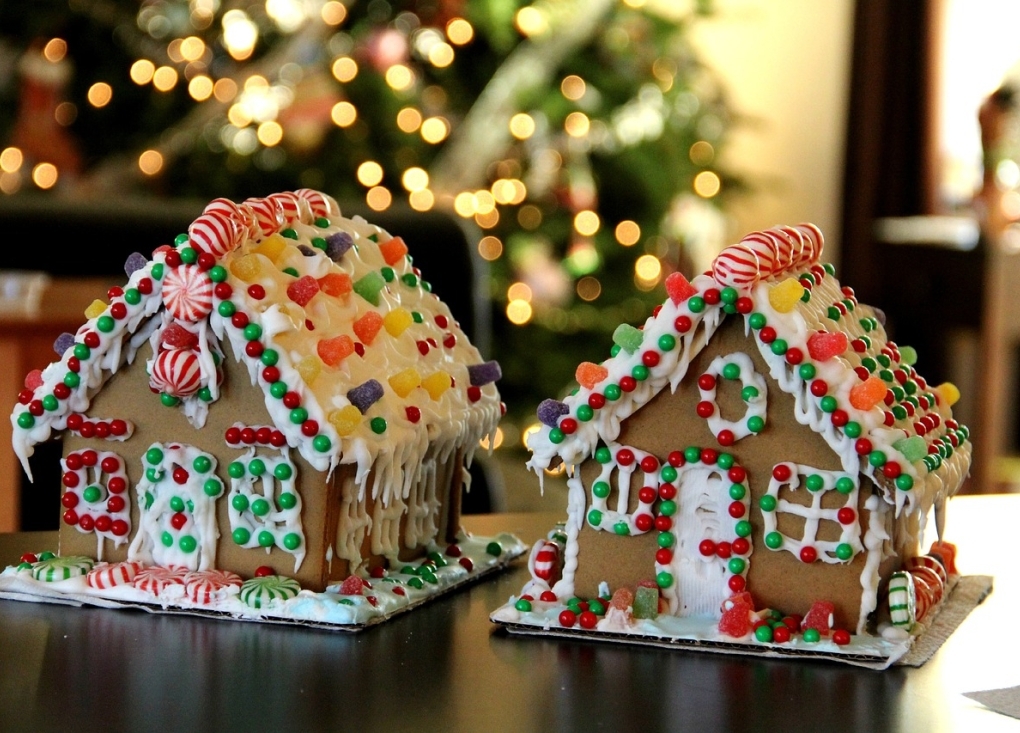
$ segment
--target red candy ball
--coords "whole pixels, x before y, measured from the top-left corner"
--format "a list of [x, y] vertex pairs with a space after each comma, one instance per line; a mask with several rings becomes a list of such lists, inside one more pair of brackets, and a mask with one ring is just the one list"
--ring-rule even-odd
[[849, 644], [851, 640], [851, 636], [848, 630], [842, 629], [835, 629], [832, 636], [834, 643], [840, 646], [844, 646]]
[[581, 627], [585, 629], [593, 629], [597, 626], [598, 618], [595, 613], [586, 610], [581, 613], [578, 619]]
[[817, 550], [811, 546], [805, 546], [800, 551], [800, 558], [803, 563], [814, 563], [817, 559]]
[[559, 615], [558, 619], [561, 626], [568, 628], [573, 627], [577, 622], [577, 615], [572, 611], [568, 609], [564, 609]]
[[271, 567], [267, 566], [259, 566], [254, 573], [255, 577], [264, 577], [274, 575], [275, 571]]

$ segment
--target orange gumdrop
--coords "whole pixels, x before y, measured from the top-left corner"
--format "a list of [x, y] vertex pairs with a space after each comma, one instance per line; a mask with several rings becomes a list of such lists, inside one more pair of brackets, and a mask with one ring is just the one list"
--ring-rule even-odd
[[929, 555], [937, 555], [941, 557], [946, 572], [950, 575], [954, 575], [958, 573], [955, 562], [957, 550], [955, 544], [940, 540], [933, 543], [929, 551]]
[[392, 266], [407, 254], [408, 249], [401, 237], [395, 237], [385, 242], [380, 244], [379, 248], [382, 255], [387, 264]]
[[872, 408], [884, 399], [887, 391], [887, 385], [882, 379], [876, 376], [870, 376], [868, 379], [852, 387], [850, 391], [849, 398], [851, 405], [858, 410], [866, 411]]
[[355, 333], [364, 345], [370, 345], [377, 335], [383, 324], [383, 318], [377, 311], [369, 311], [352, 323], [352, 326]]
[[353, 286], [351, 277], [345, 273], [329, 273], [318, 280], [320, 290], [327, 295], [335, 297], [346, 297], [352, 290]]
[[355, 351], [353, 340], [348, 335], [341, 335], [334, 338], [320, 340], [317, 344], [317, 352], [319, 357], [323, 363], [331, 367], [336, 367], [348, 356]]
[[582, 386], [587, 389], [593, 389], [595, 385], [604, 380], [608, 375], [608, 370], [603, 366], [589, 362], [583, 362], [577, 366], [575, 374], [576, 381]]

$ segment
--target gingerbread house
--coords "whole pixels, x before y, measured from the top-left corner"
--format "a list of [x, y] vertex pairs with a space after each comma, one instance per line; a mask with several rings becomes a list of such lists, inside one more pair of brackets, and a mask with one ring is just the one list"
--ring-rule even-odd
[[302, 619], [291, 607], [300, 589], [316, 597], [312, 619], [343, 624], [368, 622], [509, 559], [515, 541], [473, 543], [460, 529], [460, 499], [478, 441], [493, 433], [503, 410], [494, 382], [501, 376], [497, 363], [484, 361], [413, 263], [404, 242], [361, 218], [344, 218], [334, 200], [320, 192], [301, 190], [242, 202], [214, 200], [172, 246], [161, 246], [149, 258], [133, 254], [126, 263], [128, 281], [88, 308], [84, 326], [56, 341], [57, 362], [28, 376], [12, 415], [15, 450], [25, 467], [36, 443], [60, 435], [63, 439], [60, 551], [27, 558], [4, 574], [23, 593], [92, 596], [132, 603]]
[[[667, 299], [641, 327], [618, 326], [610, 357], [600, 364], [582, 363], [576, 371], [578, 388], [563, 400], [545, 400], [538, 410], [543, 427], [529, 437], [530, 467], [539, 473], [565, 463], [568, 479], [568, 519], [532, 550], [530, 584], [494, 620], [557, 629], [578, 625], [579, 599], [606, 614], [588, 615], [588, 631], [726, 640], [736, 636], [773, 643], [771, 631], [751, 634], [766, 619], [826, 614], [820, 636], [839, 628], [838, 642], [878, 635], [879, 600], [894, 572], [928, 564], [949, 565], [924, 556], [919, 544], [930, 514], [940, 528], [946, 501], [961, 487], [971, 460], [967, 429], [952, 418], [951, 405], [959, 396], [952, 384], [931, 386], [914, 370], [915, 350], [888, 341], [881, 312], [858, 302], [852, 289], [838, 284], [832, 265], [821, 263], [822, 235], [814, 225], [803, 225], [755, 233], [720, 253], [709, 272], [692, 280], [676, 272], [666, 279]], [[654, 595], [652, 610], [636, 608], [634, 595]], [[744, 621], [732, 626], [724, 615], [739, 603]]]

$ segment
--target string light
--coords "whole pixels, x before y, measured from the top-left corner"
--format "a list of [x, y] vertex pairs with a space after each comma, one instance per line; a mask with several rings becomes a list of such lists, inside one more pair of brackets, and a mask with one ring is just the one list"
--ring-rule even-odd
[[53, 164], [48, 162], [43, 162], [36, 165], [32, 170], [32, 180], [39, 189], [47, 190], [56, 185], [59, 176], [57, 167]]
[[516, 325], [523, 325], [530, 321], [533, 314], [533, 310], [531, 304], [523, 300], [514, 300], [509, 302], [506, 308], [506, 314], [509, 321]]
[[689, 159], [697, 166], [707, 166], [713, 161], [715, 153], [713, 146], [706, 141], [698, 141], [693, 144], [689, 150]]
[[384, 76], [386, 82], [388, 86], [397, 91], [402, 91], [407, 89], [414, 83], [415, 77], [414, 72], [407, 66], [403, 64], [394, 64], [387, 69]]
[[443, 141], [449, 135], [450, 129], [449, 121], [442, 117], [430, 117], [422, 122], [420, 129], [421, 136], [424, 141], [431, 144], [437, 144]]
[[529, 115], [525, 113], [518, 113], [513, 116], [509, 123], [509, 129], [512, 135], [516, 138], [522, 140], [528, 139], [534, 134], [536, 127], [534, 119]]
[[202, 75], [194, 77], [189, 83], [188, 88], [189, 95], [196, 101], [201, 102], [212, 96], [214, 89], [214, 82], [207, 76]]
[[721, 186], [721, 182], [717, 174], [711, 171], [703, 171], [696, 175], [694, 181], [693, 185], [695, 193], [704, 198], [711, 198], [719, 193]]
[[63, 60], [67, 52], [67, 45], [66, 41], [60, 38], [51, 38], [45, 45], [43, 49], [43, 55], [45, 59], [51, 63], [57, 63]]
[[474, 30], [469, 21], [459, 17], [450, 19], [446, 26], [446, 34], [451, 43], [462, 46], [470, 43], [474, 36]]
[[579, 297], [586, 302], [590, 302], [595, 300], [600, 296], [602, 289], [601, 283], [595, 277], [589, 276], [584, 276], [576, 283], [576, 291]]
[[257, 135], [260, 143], [267, 147], [272, 147], [277, 145], [282, 141], [283, 135], [283, 128], [277, 121], [267, 121], [262, 123], [258, 126]]
[[422, 123], [422, 116], [419, 110], [412, 107], [405, 107], [398, 112], [396, 120], [398, 128], [403, 132], [408, 133], [414, 133], [419, 129]]
[[636, 285], [643, 290], [649, 290], [657, 284], [661, 276], [662, 270], [662, 265], [658, 258], [653, 255], [646, 254], [637, 258], [634, 268]]
[[568, 114], [564, 122], [564, 130], [572, 137], [579, 138], [584, 137], [588, 134], [590, 127], [590, 120], [584, 113], [576, 111]]
[[383, 180], [383, 170], [380, 164], [374, 161], [365, 161], [358, 166], [357, 173], [358, 182], [367, 187], [372, 187], [377, 185]]
[[444, 42], [440, 42], [433, 45], [428, 52], [428, 59], [431, 64], [438, 68], [445, 68], [454, 62], [455, 54], [453, 48], [448, 44]]
[[19, 148], [11, 146], [4, 149], [0, 154], [0, 171], [7, 173], [14, 173], [20, 170], [23, 163], [23, 153]]
[[320, 16], [327, 25], [334, 26], [340, 26], [347, 17], [347, 11], [344, 5], [336, 0], [330, 0], [324, 4], [320, 10]]
[[477, 225], [483, 229], [492, 229], [499, 223], [499, 212], [494, 209], [490, 211], [476, 213], [474, 218]]
[[22, 178], [19, 172], [10, 173], [4, 172], [0, 174], [0, 192], [10, 195], [15, 193], [21, 188]]
[[77, 107], [73, 103], [64, 101], [58, 104], [54, 112], [54, 120], [60, 125], [66, 127], [72, 124], [77, 117]]
[[477, 204], [474, 193], [468, 192], [460, 192], [454, 199], [454, 211], [460, 216], [464, 218], [472, 218], [477, 212]]
[[214, 83], [213, 90], [213, 94], [217, 101], [221, 103], [229, 103], [236, 97], [238, 90], [236, 83], [232, 79], [226, 78], [221, 78]]
[[482, 258], [488, 261], [495, 261], [503, 254], [503, 244], [500, 239], [492, 235], [488, 235], [481, 238], [477, 246], [479, 254]]
[[140, 86], [147, 84], [151, 81], [155, 70], [155, 66], [153, 62], [147, 59], [139, 59], [132, 64], [129, 71], [129, 76], [134, 83]]
[[586, 91], [586, 84], [582, 78], [576, 75], [569, 75], [562, 80], [560, 87], [561, 92], [566, 99], [573, 101], [578, 101], [583, 97]]
[[[501, 427], [497, 427], [492, 444], [492, 451], [500, 448], [504, 441], [504, 433]], [[480, 447], [485, 450], [490, 450], [489, 441], [489, 436], [485, 435], [479, 442]]]
[[382, 186], [375, 186], [368, 191], [366, 195], [366, 202], [370, 208], [376, 211], [382, 211], [388, 209], [392, 202], [392, 194], [388, 189]]
[[245, 12], [239, 9], [231, 9], [225, 13], [222, 21], [223, 35], [223, 43], [231, 57], [238, 61], [244, 61], [251, 56], [258, 38], [258, 29]]
[[331, 119], [338, 127], [345, 128], [349, 127], [354, 124], [357, 118], [357, 111], [352, 103], [345, 101], [341, 101], [334, 105], [331, 110]]
[[97, 109], [102, 108], [108, 105], [112, 98], [113, 92], [112, 88], [107, 82], [97, 82], [90, 86], [87, 92], [87, 98], [90, 104]]
[[155, 70], [152, 79], [152, 84], [158, 91], [165, 92], [172, 90], [176, 85], [178, 81], [178, 73], [176, 69], [170, 66], [161, 66]]
[[417, 211], [428, 211], [433, 208], [435, 201], [434, 195], [429, 189], [426, 188], [413, 191], [409, 194], [409, 204], [411, 208]]
[[535, 230], [541, 225], [543, 218], [541, 210], [536, 206], [532, 204], [527, 204], [520, 208], [517, 215], [518, 223], [526, 230]]
[[162, 170], [164, 162], [163, 157], [157, 150], [147, 150], [140, 154], [138, 161], [138, 166], [142, 173], [148, 176], [154, 176]]
[[509, 286], [507, 293], [507, 297], [508, 301], [517, 300], [522, 300], [530, 303], [532, 299], [533, 295], [532, 289], [526, 283], [518, 281]]
[[429, 177], [427, 172], [423, 169], [419, 167], [410, 167], [402, 174], [402, 184], [407, 191], [412, 192], [422, 190], [427, 188], [429, 183]]
[[594, 211], [588, 210], [584, 210], [577, 213], [574, 218], [574, 227], [577, 232], [583, 236], [593, 236], [600, 229], [600, 220], [598, 216]]
[[635, 221], [625, 220], [618, 223], [615, 229], [615, 237], [618, 243], [627, 247], [632, 246], [638, 242], [641, 235], [641, 231], [639, 226]]
[[544, 14], [539, 10], [531, 5], [520, 9], [515, 16], [515, 24], [519, 31], [525, 36], [529, 38], [542, 35], [548, 31], [548, 24]]
[[343, 56], [337, 58], [332, 65], [332, 74], [340, 83], [347, 83], [353, 80], [357, 76], [359, 69], [356, 61], [349, 57]]

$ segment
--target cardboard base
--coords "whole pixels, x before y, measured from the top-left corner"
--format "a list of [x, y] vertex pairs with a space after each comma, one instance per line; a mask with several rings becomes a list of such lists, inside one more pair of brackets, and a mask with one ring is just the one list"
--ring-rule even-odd
[[[828, 660], [878, 670], [885, 669], [894, 664], [919, 666], [925, 662], [974, 607], [982, 602], [992, 590], [992, 578], [988, 576], [965, 576], [960, 578], [921, 634], [900, 639], [877, 636], [852, 635], [850, 644], [840, 646], [824, 636], [819, 642], [807, 643], [799, 635], [784, 644], [758, 642], [752, 638], [736, 640], [720, 635], [717, 630], [717, 621], [712, 619], [661, 616], [654, 620], [638, 620], [628, 629], [564, 627], [558, 623], [559, 613], [567, 607], [563, 604], [534, 602], [532, 612], [521, 612], [515, 608], [515, 598], [491, 614], [490, 619], [514, 634], [613, 642], [626, 644], [727, 654], [750, 655], [771, 658], [800, 658]], [[919, 655], [912, 652], [913, 647], [924, 652]]]
[[[232, 620], [295, 625], [341, 631], [356, 632], [382, 622], [506, 567], [528, 549], [518, 538], [508, 534], [501, 534], [494, 537], [465, 536], [458, 544], [462, 552], [460, 557], [470, 559], [473, 567], [469, 570], [452, 557], [445, 567], [437, 568], [434, 574], [435, 583], [425, 582], [416, 574], [391, 571], [383, 578], [369, 580], [361, 595], [341, 595], [338, 586], [331, 586], [321, 593], [304, 590], [288, 600], [274, 599], [257, 610], [243, 603], [235, 586], [225, 597], [212, 600], [209, 604], [195, 603], [185, 596], [183, 585], [171, 585], [159, 595], [126, 584], [102, 590], [88, 586], [85, 575], [52, 582], [36, 580], [30, 568], [8, 567], [0, 574], [0, 599], [116, 609], [134, 609], [154, 613], [177, 614]], [[490, 555], [486, 550], [491, 542], [498, 542], [502, 549], [498, 556]]]

